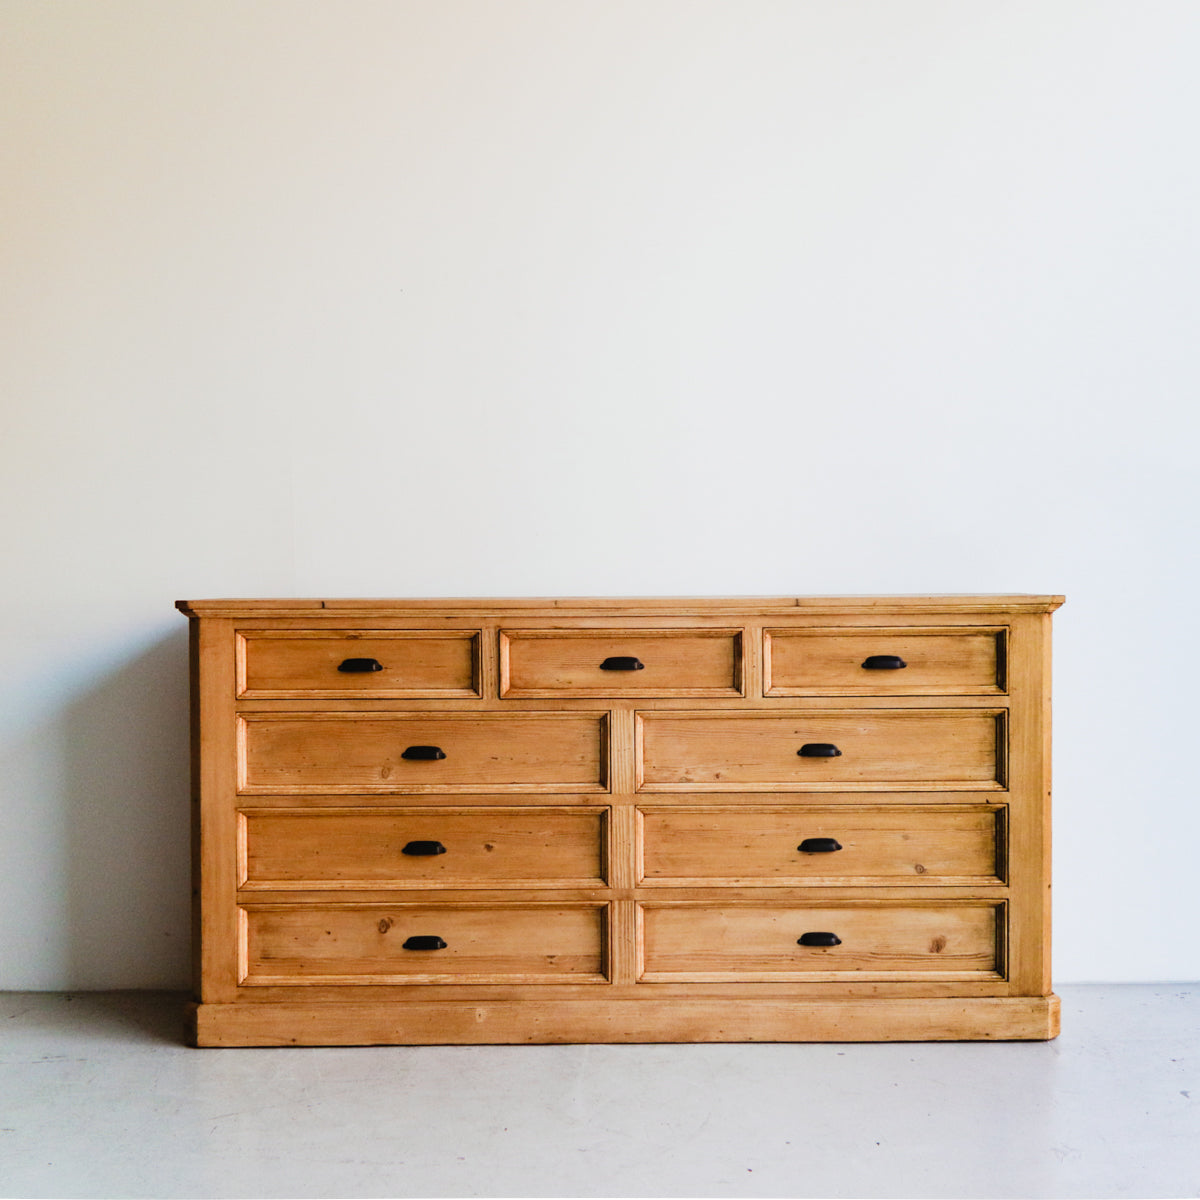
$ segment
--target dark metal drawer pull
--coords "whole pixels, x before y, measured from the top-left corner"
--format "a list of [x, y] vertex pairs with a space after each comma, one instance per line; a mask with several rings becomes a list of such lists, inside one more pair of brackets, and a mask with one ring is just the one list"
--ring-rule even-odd
[[633, 656], [613, 656], [605, 659], [600, 665], [600, 670], [611, 671], [634, 671], [644, 669], [644, 664], [637, 658]]
[[839, 851], [843, 849], [842, 845], [833, 838], [823, 837], [807, 838], [797, 847], [798, 851], [805, 853], [826, 853]]
[[840, 945], [842, 940], [835, 934], [831, 932], [807, 932], [800, 937], [797, 944], [808, 947], [830, 947]]
[[825, 743], [809, 743], [803, 745], [797, 753], [800, 757], [817, 758], [829, 758], [841, 756], [842, 752], [836, 745]]
[[402, 849], [401, 853], [411, 856], [433, 856], [447, 853], [445, 846], [437, 840], [416, 840], [408, 842]]
[[383, 670], [382, 664], [374, 658], [347, 658], [337, 668], [339, 672], [348, 673], [364, 673], [377, 672]]
[[447, 944], [441, 937], [434, 935], [414, 935], [406, 939], [402, 948], [408, 950], [438, 950], [447, 948]]
[[404, 750], [401, 755], [402, 759], [421, 761], [441, 760], [446, 758], [446, 754], [437, 746], [421, 745], [414, 745]]
[[896, 670], [906, 668], [907, 664], [901, 657], [894, 655], [873, 655], [865, 659], [861, 665], [863, 669], [874, 670]]

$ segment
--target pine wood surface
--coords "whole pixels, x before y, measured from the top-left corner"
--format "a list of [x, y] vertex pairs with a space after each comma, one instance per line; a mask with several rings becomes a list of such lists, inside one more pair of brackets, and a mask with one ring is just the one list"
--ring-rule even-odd
[[[181, 601], [192, 622], [198, 1038], [199, 1044], [336, 1044], [459, 1041], [845, 1039], [1051, 1037], [1058, 1031], [1049, 973], [1049, 615], [1062, 600], [1051, 595], [713, 600]], [[796, 939], [818, 919], [838, 926], [838, 947], [800, 947]], [[444, 949], [404, 951], [405, 929], [439, 934]], [[447, 853], [423, 857], [402, 853], [410, 840], [442, 840]], [[400, 756], [409, 745], [439, 745], [446, 758], [419, 762]], [[800, 854], [800, 840], [835, 837], [840, 851]], [[806, 742], [836, 743], [838, 758], [799, 757]], [[601, 671], [604, 658], [633, 655], [641, 671]], [[903, 670], [866, 670], [864, 659], [899, 654]], [[338, 671], [346, 657], [378, 660], [370, 674]]]

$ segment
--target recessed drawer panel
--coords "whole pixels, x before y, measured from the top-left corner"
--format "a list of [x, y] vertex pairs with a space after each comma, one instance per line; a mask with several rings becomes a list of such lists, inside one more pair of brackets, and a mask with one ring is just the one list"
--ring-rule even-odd
[[1002, 789], [1004, 774], [1004, 713], [991, 710], [863, 710], [811, 711], [783, 715], [646, 712], [638, 715], [639, 791], [757, 790], [767, 787], [779, 790], [971, 790]]
[[645, 904], [642, 915], [644, 968], [640, 979], [649, 982], [696, 981], [700, 982], [934, 978], [947, 979], [995, 978], [1002, 975], [1002, 904], [971, 902], [883, 902], [868, 905], [847, 903], [816, 906], [669, 905]]
[[471, 631], [265, 631], [241, 631], [238, 646], [238, 694], [246, 698], [334, 698], [363, 695], [383, 698], [479, 696], [479, 633]]
[[502, 906], [498, 905], [246, 905], [243, 909], [245, 984], [406, 983], [493, 983], [604, 982], [605, 957], [604, 906], [595, 904]]
[[607, 715], [586, 713], [557, 714], [277, 713], [246, 713], [240, 718], [241, 792], [247, 794], [355, 793], [382, 794], [409, 792], [601, 791], [606, 789]]
[[243, 813], [243, 887], [275, 890], [469, 886], [604, 886], [606, 809], [532, 807], [448, 809], [426, 808], [255, 810]]
[[980, 805], [964, 806], [819, 808], [795, 806], [719, 808], [673, 806], [641, 810], [641, 848], [644, 884], [808, 886], [828, 884], [950, 885], [971, 886], [1003, 883], [1003, 809]]
[[875, 695], [961, 695], [1000, 694], [1006, 690], [1004, 675], [1004, 630], [927, 630], [901, 629], [885, 630], [804, 631], [800, 630], [766, 630], [764, 637], [764, 691], [769, 696], [870, 694]]
[[743, 690], [742, 663], [742, 633], [738, 630], [588, 630], [506, 630], [501, 633], [501, 694], [506, 697], [635, 695], [696, 697], [741, 695]]

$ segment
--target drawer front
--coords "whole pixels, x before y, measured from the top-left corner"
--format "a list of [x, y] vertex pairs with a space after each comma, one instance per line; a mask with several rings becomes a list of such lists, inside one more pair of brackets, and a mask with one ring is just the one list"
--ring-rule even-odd
[[407, 792], [604, 791], [607, 785], [607, 714], [437, 714], [285, 713], [246, 713], [240, 719], [241, 794], [342, 793], [386, 794]]
[[559, 808], [546, 807], [450, 809], [424, 807], [374, 810], [348, 809], [256, 810], [242, 813], [242, 878], [245, 889], [318, 889], [541, 886], [604, 886], [605, 878], [607, 809]]
[[479, 696], [479, 632], [470, 631], [263, 631], [241, 631], [238, 642], [238, 694], [246, 698], [334, 698], [367, 695], [384, 698]]
[[[644, 905], [641, 919], [644, 963], [641, 979], [648, 982], [701, 981], [762, 981], [868, 979], [994, 979], [1003, 975], [1003, 905], [977, 902], [912, 903], [896, 901], [867, 905], [761, 906]], [[812, 934], [834, 935], [837, 945], [800, 945], [799, 939]]]
[[597, 904], [504, 906], [496, 905], [249, 905], [243, 907], [244, 984], [417, 983], [490, 983], [605, 982], [605, 907]]
[[641, 810], [641, 873], [644, 884], [684, 885], [809, 886], [826, 884], [939, 885], [977, 886], [1002, 884], [1004, 852], [1004, 808], [967, 806], [813, 808], [808, 806], [736, 808], [668, 807]]
[[[993, 710], [922, 710], [799, 712], [787, 715], [725, 715], [646, 712], [638, 715], [638, 753], [639, 791], [757, 790], [765, 787], [780, 790], [986, 790], [1004, 787], [1004, 713]], [[837, 756], [807, 757], [820, 748], [837, 749]]]
[[1003, 629], [926, 630], [896, 629], [892, 630], [832, 631], [766, 630], [764, 636], [764, 691], [767, 696], [832, 695], [967, 695], [1000, 694], [1005, 691], [1005, 635]]
[[718, 697], [743, 695], [742, 635], [740, 630], [664, 630], [654, 631], [589, 629], [576, 631], [506, 630], [500, 634], [501, 695], [508, 697], [599, 696], [628, 695], [639, 696]]

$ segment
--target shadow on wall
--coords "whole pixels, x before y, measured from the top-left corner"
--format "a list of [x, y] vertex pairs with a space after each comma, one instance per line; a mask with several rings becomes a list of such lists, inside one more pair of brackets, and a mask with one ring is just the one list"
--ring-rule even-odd
[[75, 989], [135, 988], [186, 988], [190, 981], [190, 889], [188, 654], [186, 628], [161, 640], [71, 703], [63, 713], [66, 866], [64, 885], [67, 893], [66, 972]]

